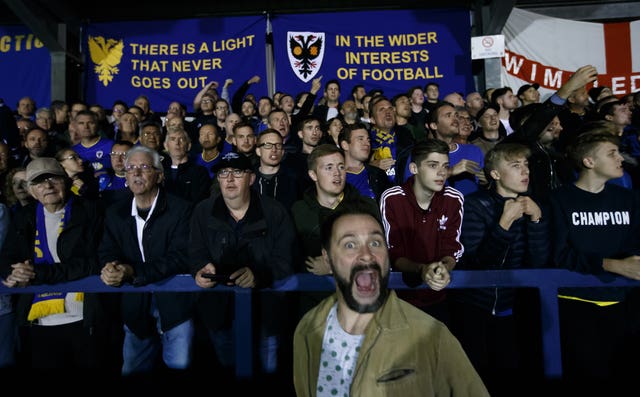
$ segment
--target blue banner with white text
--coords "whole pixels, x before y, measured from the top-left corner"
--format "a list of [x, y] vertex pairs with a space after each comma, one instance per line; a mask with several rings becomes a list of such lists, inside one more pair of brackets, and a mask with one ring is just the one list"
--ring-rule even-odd
[[49, 51], [37, 37], [25, 26], [0, 26], [0, 97], [12, 110], [16, 110], [20, 98], [27, 96], [32, 98], [36, 103], [36, 107], [49, 107], [51, 100], [51, 59]]
[[136, 97], [143, 94], [150, 98], [152, 110], [164, 113], [171, 102], [176, 101], [186, 105], [189, 112], [193, 111], [192, 104], [196, 94], [211, 81], [218, 81], [220, 94], [225, 80], [230, 78], [235, 82], [229, 87], [230, 95], [245, 81], [255, 75], [261, 76], [261, 82], [251, 86], [251, 92], [258, 97], [267, 94], [265, 47], [266, 24], [264, 16], [243, 16], [165, 21], [105, 23], [88, 25], [84, 42], [86, 47], [86, 100], [91, 103], [98, 103], [108, 108], [118, 99], [132, 105]]
[[425, 83], [433, 81], [439, 84], [441, 97], [453, 91], [465, 93], [473, 90], [470, 49], [469, 11], [461, 9], [425, 10], [399, 10], [306, 14], [276, 15], [272, 19], [277, 89], [293, 95], [310, 89], [313, 78], [322, 76], [323, 83], [331, 79], [338, 79], [341, 84], [341, 101], [347, 99], [354, 85], [363, 84], [367, 90], [382, 89], [385, 96], [391, 97], [416, 85], [424, 87]]

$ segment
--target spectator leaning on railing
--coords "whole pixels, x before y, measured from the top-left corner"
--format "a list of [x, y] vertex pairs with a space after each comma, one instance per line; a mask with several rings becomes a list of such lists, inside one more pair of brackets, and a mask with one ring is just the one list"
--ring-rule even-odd
[[[17, 212], [0, 255], [0, 275], [5, 286], [17, 288], [30, 285], [53, 284], [79, 279], [98, 273], [97, 248], [102, 231], [103, 217], [96, 203], [85, 200], [70, 193], [71, 182], [57, 160], [49, 157], [41, 157], [30, 162], [26, 170], [29, 192], [38, 200]], [[17, 322], [23, 329], [20, 345], [28, 348], [25, 358], [32, 369], [108, 369], [117, 372], [118, 365], [119, 347], [110, 344], [111, 338], [117, 334], [117, 319], [105, 314], [115, 296], [77, 292], [55, 293], [19, 294], [16, 310]]]

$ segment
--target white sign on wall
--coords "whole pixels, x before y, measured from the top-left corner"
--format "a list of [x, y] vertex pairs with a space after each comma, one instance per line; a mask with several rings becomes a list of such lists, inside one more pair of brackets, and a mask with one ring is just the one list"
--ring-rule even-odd
[[504, 35], [490, 35], [486, 36], [471, 37], [471, 59], [502, 58], [504, 55], [505, 46]]

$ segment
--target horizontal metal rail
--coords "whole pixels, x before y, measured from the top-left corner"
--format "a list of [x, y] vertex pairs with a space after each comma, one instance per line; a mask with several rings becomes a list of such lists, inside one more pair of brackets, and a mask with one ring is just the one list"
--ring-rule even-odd
[[[542, 340], [545, 377], [552, 379], [559, 378], [563, 375], [560, 348], [560, 331], [557, 294], [560, 287], [599, 287], [620, 286], [639, 287], [640, 282], [611, 274], [595, 275], [583, 274], [563, 269], [518, 269], [516, 270], [454, 270], [449, 288], [510, 287], [530, 287], [539, 289], [541, 312]], [[236, 377], [241, 378], [251, 378], [253, 374], [253, 364], [254, 356], [252, 332], [252, 290], [220, 285], [212, 289], [203, 289], [197, 286], [190, 275], [177, 275], [159, 282], [137, 287], [127, 284], [120, 287], [110, 287], [101, 282], [98, 276], [91, 276], [83, 279], [52, 285], [43, 285], [20, 288], [7, 288], [0, 284], [0, 294], [83, 291], [113, 293], [167, 291], [181, 292], [224, 291], [233, 291], [235, 295], [235, 319]], [[283, 292], [302, 291], [330, 291], [336, 289], [332, 276], [316, 276], [308, 273], [295, 275], [277, 282], [270, 290]], [[401, 273], [391, 272], [389, 286], [392, 290], [411, 289], [402, 280]], [[424, 285], [417, 288], [428, 288]]]

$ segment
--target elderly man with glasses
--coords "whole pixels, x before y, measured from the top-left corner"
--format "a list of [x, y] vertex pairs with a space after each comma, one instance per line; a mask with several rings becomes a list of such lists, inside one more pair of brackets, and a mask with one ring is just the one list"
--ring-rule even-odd
[[295, 171], [290, 167], [282, 163], [284, 154], [282, 137], [278, 131], [273, 129], [268, 128], [260, 133], [257, 139], [256, 153], [260, 160], [260, 164], [256, 171], [256, 177], [252, 187], [262, 195], [274, 198], [280, 202], [287, 208], [291, 208], [294, 202], [299, 198], [299, 190]]
[[[102, 266], [101, 279], [105, 284], [116, 287], [128, 282], [137, 286], [158, 282], [172, 276], [188, 272], [188, 245], [189, 226], [186, 220], [190, 218], [192, 207], [188, 201], [166, 192], [162, 185], [164, 174], [159, 154], [146, 146], [135, 146], [127, 152], [125, 159], [126, 182], [133, 195], [133, 199], [119, 201], [107, 209], [104, 235], [99, 248], [99, 262]], [[194, 327], [192, 316], [193, 293], [175, 292], [151, 292], [147, 293], [126, 293], [122, 295], [121, 311], [124, 324], [124, 338], [122, 375], [150, 373], [156, 370], [160, 356], [166, 367], [178, 371], [189, 369], [191, 362]]]

